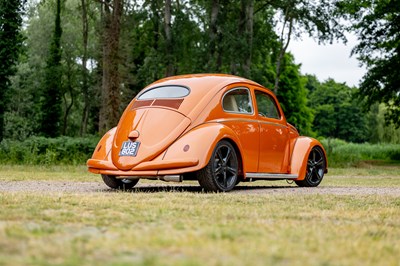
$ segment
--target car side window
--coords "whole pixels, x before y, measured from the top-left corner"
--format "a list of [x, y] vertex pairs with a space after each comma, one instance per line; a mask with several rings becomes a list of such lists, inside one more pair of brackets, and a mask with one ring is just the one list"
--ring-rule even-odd
[[265, 117], [276, 119], [280, 119], [281, 117], [275, 102], [274, 100], [271, 96], [266, 93], [259, 91], [256, 90], [255, 93], [259, 115]]
[[241, 87], [230, 90], [223, 96], [222, 104], [223, 108], [224, 111], [237, 113], [252, 114], [253, 112], [253, 108], [250, 95], [250, 91], [246, 88], [244, 87]]

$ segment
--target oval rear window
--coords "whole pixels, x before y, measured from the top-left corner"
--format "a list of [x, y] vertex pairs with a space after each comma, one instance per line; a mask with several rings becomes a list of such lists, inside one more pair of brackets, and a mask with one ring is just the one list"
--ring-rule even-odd
[[137, 99], [140, 100], [150, 99], [165, 98], [181, 98], [187, 96], [190, 92], [191, 91], [187, 88], [182, 86], [161, 86], [163, 87], [158, 87], [150, 89], [144, 92], [140, 95], [139, 95]]

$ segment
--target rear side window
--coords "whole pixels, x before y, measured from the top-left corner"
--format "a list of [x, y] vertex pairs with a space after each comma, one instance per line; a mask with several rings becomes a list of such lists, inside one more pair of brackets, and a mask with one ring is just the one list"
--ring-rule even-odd
[[251, 114], [253, 113], [253, 109], [249, 90], [248, 89], [244, 87], [239, 87], [241, 88], [236, 88], [227, 92], [223, 97], [222, 103], [224, 111], [238, 113]]
[[144, 92], [140, 95], [139, 95], [137, 99], [139, 100], [156, 99], [161, 98], [165, 99], [172, 98], [182, 98], [186, 96], [191, 92], [188, 88], [181, 86], [161, 86], [163, 87], [158, 87], [150, 89]]

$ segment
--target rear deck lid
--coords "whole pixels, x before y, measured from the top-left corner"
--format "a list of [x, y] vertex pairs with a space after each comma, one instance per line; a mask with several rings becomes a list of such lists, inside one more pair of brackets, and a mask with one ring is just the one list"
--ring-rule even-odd
[[[161, 153], [179, 137], [191, 123], [191, 120], [177, 110], [183, 99], [189, 92], [188, 88], [179, 87], [174, 89], [175, 95], [167, 88], [167, 94], [164, 87], [162, 98], [157, 99], [157, 91], [148, 91], [148, 94], [144, 93], [132, 102], [125, 111], [119, 122], [114, 138], [112, 150], [112, 160], [114, 164], [118, 169], [126, 171], [130, 170], [142, 162], [149, 161], [155, 158]], [[180, 97], [168, 97], [168, 95], [178, 96]]]

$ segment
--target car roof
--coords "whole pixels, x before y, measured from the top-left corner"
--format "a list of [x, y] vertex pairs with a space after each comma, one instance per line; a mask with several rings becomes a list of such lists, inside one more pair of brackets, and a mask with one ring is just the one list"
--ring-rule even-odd
[[206, 87], [208, 91], [211, 90], [215, 90], [215, 92], [224, 87], [230, 84], [235, 83], [243, 82], [262, 87], [261, 85], [251, 80], [236, 76], [232, 75], [224, 74], [191, 74], [185, 75], [175, 76], [164, 78], [153, 83], [146, 87], [146, 90], [152, 88], [160, 86], [173, 85], [178, 85], [185, 86], [191, 89], [191, 91], [195, 90], [199, 90], [203, 91]]
[[241, 77], [224, 74], [191, 74], [189, 75], [184, 75], [168, 77], [157, 81], [149, 85], [138, 94], [139, 97], [144, 92], [153, 88], [173, 85], [184, 86], [190, 89], [189, 95], [185, 97], [179, 108], [179, 112], [192, 119], [198, 115], [205, 107], [214, 96], [223, 88], [231, 84], [240, 83], [244, 83], [260, 87], [264, 87], [253, 81]]

